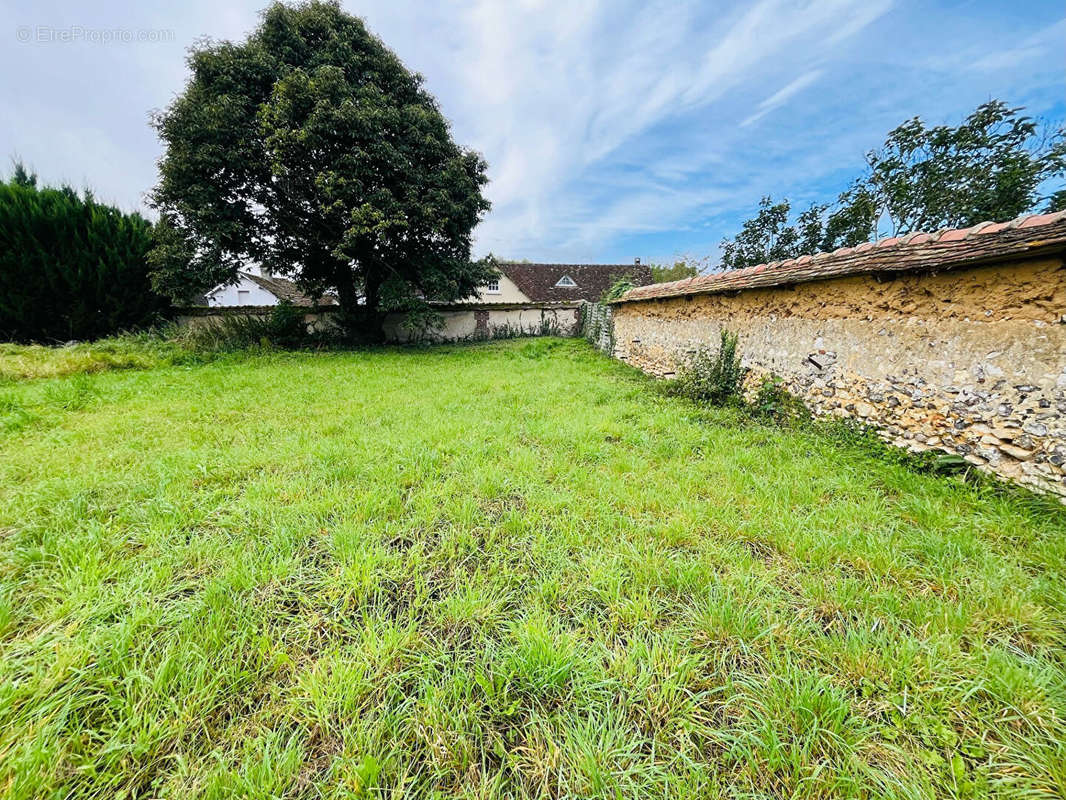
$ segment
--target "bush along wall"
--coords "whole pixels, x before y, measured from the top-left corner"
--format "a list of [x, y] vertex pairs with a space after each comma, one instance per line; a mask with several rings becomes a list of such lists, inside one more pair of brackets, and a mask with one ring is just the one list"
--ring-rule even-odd
[[136, 213], [130, 215], [95, 201], [89, 192], [80, 195], [70, 188], [39, 188], [36, 178], [18, 166], [12, 179], [0, 183], [0, 340], [49, 342], [92, 339], [151, 324], [161, 318], [170, 304], [151, 290], [145, 257], [151, 245], [151, 223]]

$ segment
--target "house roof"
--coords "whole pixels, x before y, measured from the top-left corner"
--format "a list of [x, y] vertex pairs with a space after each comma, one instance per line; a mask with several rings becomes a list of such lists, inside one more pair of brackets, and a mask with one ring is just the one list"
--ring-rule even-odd
[[[298, 307], [310, 307], [316, 305], [316, 301], [311, 297], [300, 290], [293, 281], [283, 278], [271, 276], [267, 277], [246, 272], [240, 272], [242, 276], [250, 280], [282, 301], [287, 301]], [[337, 301], [333, 296], [326, 294], [318, 299], [317, 305], [323, 306], [336, 305]]]
[[[653, 282], [651, 270], [649, 266], [636, 264], [559, 264], [500, 262], [499, 269], [533, 302], [570, 301], [588, 300], [597, 302], [609, 288], [620, 278], [627, 278], [639, 287]], [[565, 277], [571, 278], [577, 286], [571, 287], [560, 287], [555, 284]]]
[[735, 270], [724, 271], [666, 283], [641, 286], [628, 292], [615, 302], [627, 302], [789, 285], [851, 275], [949, 270], [995, 261], [1024, 258], [1066, 251], [1066, 211], [1048, 214], [1023, 216], [1005, 223], [984, 222], [965, 229], [946, 230], [933, 233], [917, 233], [865, 243], [853, 247]]

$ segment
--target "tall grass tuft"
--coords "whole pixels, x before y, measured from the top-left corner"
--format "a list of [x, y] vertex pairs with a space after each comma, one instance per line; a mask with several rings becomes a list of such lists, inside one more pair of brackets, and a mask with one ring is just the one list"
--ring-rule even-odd
[[265, 315], [249, 315], [237, 314], [222, 317], [218, 320], [180, 332], [177, 339], [190, 349], [201, 352], [229, 352], [260, 348], [296, 348], [308, 345], [315, 341], [304, 319], [304, 311], [288, 302], [282, 302]]

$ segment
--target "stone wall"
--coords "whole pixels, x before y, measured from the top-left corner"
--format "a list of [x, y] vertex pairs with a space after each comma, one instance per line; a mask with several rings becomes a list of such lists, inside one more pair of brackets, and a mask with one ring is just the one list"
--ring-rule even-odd
[[816, 413], [855, 417], [875, 427], [886, 440], [915, 451], [937, 449], [960, 454], [974, 465], [1007, 478], [1066, 497], [1066, 266], [1057, 259], [999, 264], [935, 274], [913, 274], [887, 279], [861, 275], [789, 286], [620, 303], [614, 307], [614, 356], [664, 378], [675, 374], [686, 355], [702, 344], [716, 346], [721, 326], [739, 333], [741, 354], [754, 379], [773, 372]]
[[491, 304], [442, 307], [437, 309], [442, 325], [430, 330], [412, 329], [404, 324], [406, 315], [398, 314], [387, 315], [384, 326], [387, 340], [397, 342], [411, 342], [415, 341], [438, 342], [468, 341], [518, 336], [541, 335], [575, 336], [579, 334], [580, 310], [578, 304]]

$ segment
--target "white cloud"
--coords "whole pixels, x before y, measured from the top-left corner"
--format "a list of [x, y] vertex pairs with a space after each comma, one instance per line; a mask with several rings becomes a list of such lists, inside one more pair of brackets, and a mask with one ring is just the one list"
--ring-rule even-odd
[[[492, 212], [478, 231], [479, 250], [540, 258], [555, 257], [593, 258], [605, 239], [626, 230], [637, 231], [675, 224], [678, 216], [706, 201], [707, 191], [663, 192], [652, 175], [667, 175], [650, 162], [634, 166], [648, 171], [642, 185], [626, 187], [624, 195], [609, 196], [610, 182], [594, 172], [625, 165], [636, 141], [658, 130], [668, 139], [699, 114], [731, 97], [719, 124], [733, 129], [749, 112], [747, 96], [771, 76], [805, 68], [804, 80], [774, 102], [781, 104], [821, 74], [803, 63], [812, 49], [821, 54], [843, 39], [841, 29], [855, 33], [887, 9], [887, 1], [841, 0], [764, 0], [725, 11], [694, 0], [619, 3], [606, 0], [546, 0], [512, 3], [483, 0], [464, 10], [455, 3], [439, 13], [449, 19], [446, 61], [406, 43], [394, 5], [369, 9], [368, 20], [406, 59], [432, 78], [429, 83], [454, 121], [457, 138], [482, 150], [490, 164]], [[706, 160], [704, 153], [688, 153], [694, 162]]]
[[745, 119], [740, 123], [740, 127], [747, 127], [786, 103], [792, 97], [818, 80], [823, 73], [823, 69], [815, 69], [802, 74], [759, 104], [756, 112]]
[[[993, 7], [962, 11], [935, 3], [922, 11], [928, 24], [914, 27], [911, 14], [889, 15], [891, 0], [738, 0], [730, 5], [697, 0], [394, 0], [345, 0], [408, 65], [421, 72], [452, 123], [457, 140], [484, 153], [490, 165], [492, 212], [478, 230], [478, 250], [535, 259], [615, 259], [620, 243], [644, 235], [666, 241], [704, 235], [713, 240], [765, 192], [806, 202], [826, 175], [861, 168], [861, 153], [899, 121], [916, 113], [936, 121], [963, 114], [991, 95], [1026, 104], [1036, 113], [1061, 103], [1061, 62], [1050, 58], [1066, 31], [1066, 22], [1048, 15], [1003, 16]], [[0, 88], [0, 157], [19, 152], [42, 171], [42, 177], [85, 183], [125, 205], [135, 205], [152, 183], [159, 147], [145, 113], [168, 103], [184, 81], [183, 51], [199, 36], [238, 38], [254, 27], [264, 0], [233, 0], [221, 12], [216, 1], [196, 0], [160, 11], [129, 0], [103, 0], [69, 19], [54, 8], [46, 13], [32, 0], [9, 0], [0, 12], [9, 32], [24, 24], [174, 29], [177, 42], [165, 47], [0, 47], [0, 68], [22, 77]], [[772, 126], [753, 123], [789, 103]], [[943, 48], [943, 30], [953, 30], [952, 48]], [[821, 90], [798, 97], [817, 81]], [[667, 252], [689, 245], [660, 244]]]
[[1023, 40], [1017, 46], [989, 53], [974, 61], [973, 69], [986, 72], [1011, 69], [1027, 61], [1043, 57], [1057, 58], [1061, 68], [1063, 47], [1066, 42], [1066, 18]]

